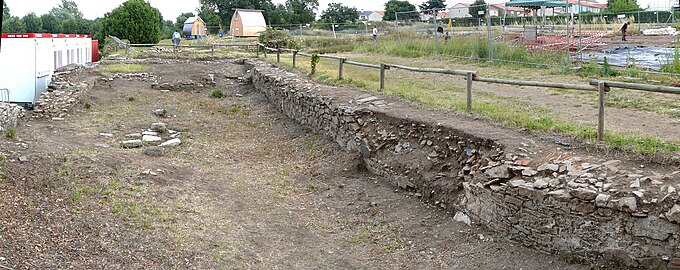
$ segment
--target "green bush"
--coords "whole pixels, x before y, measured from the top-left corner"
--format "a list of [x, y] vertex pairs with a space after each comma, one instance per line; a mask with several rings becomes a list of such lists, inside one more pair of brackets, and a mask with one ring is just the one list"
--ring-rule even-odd
[[211, 92], [211, 97], [216, 98], [223, 98], [225, 96], [222, 90], [216, 89]]
[[273, 48], [280, 48], [299, 49], [299, 45], [293, 37], [287, 31], [267, 29], [267, 30], [259, 35], [258, 40], [260, 43], [264, 44], [268, 47]]
[[161, 16], [159, 10], [151, 6], [147, 1], [141, 0], [128, 0], [116, 8], [106, 14], [102, 20], [102, 26], [101, 33], [104, 37], [112, 35], [122, 39], [127, 39], [134, 43], [149, 43], [154, 44], [158, 43], [160, 39], [161, 23]]

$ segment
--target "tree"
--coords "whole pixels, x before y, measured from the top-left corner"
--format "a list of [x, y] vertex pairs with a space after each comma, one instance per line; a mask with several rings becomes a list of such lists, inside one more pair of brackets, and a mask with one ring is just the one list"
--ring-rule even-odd
[[40, 18], [42, 23], [43, 30], [48, 33], [61, 33], [62, 31], [62, 27], [61, 23], [58, 18], [54, 15], [50, 13], [45, 13], [47, 14], [43, 14]]
[[420, 10], [422, 11], [426, 10], [439, 9], [445, 9], [446, 7], [445, 1], [443, 0], [428, 0], [419, 5]]
[[284, 4], [277, 4], [273, 10], [269, 13], [268, 21], [270, 25], [290, 24], [289, 17], [290, 19], [290, 14]]
[[26, 27], [26, 32], [33, 33], [38, 33], [43, 31], [42, 22], [40, 18], [34, 12], [30, 12], [27, 14], [22, 18], [21, 19]]
[[607, 3], [607, 10], [610, 12], [616, 13], [621, 12], [626, 12], [637, 11], [641, 10], [636, 0], [608, 0]]
[[276, 7], [271, 0], [199, 0], [200, 5], [199, 9], [204, 10], [211, 10], [217, 13], [221, 19], [224, 26], [229, 28], [234, 11], [233, 8], [252, 9], [258, 9], [263, 11], [266, 20], [269, 22], [272, 14], [276, 11]]
[[9, 19], [11, 15], [10, 14], [10, 10], [5, 1], [3, 1], [3, 21]]
[[30, 12], [22, 18], [22, 20], [26, 26], [26, 32], [33, 33], [38, 33], [43, 32], [43, 28], [41, 19], [33, 12]]
[[420, 15], [417, 11], [415, 6], [407, 1], [403, 0], [391, 0], [385, 3], [385, 14], [383, 19], [387, 21], [394, 20], [396, 19], [395, 12], [401, 12], [398, 16], [399, 20], [419, 19]]
[[340, 3], [329, 3], [328, 8], [323, 12], [321, 16], [321, 20], [330, 23], [342, 23], [350, 21], [353, 22], [359, 19], [359, 15], [358, 11], [355, 7], [350, 8]]
[[[482, 18], [486, 16], [486, 2], [483, 0], [475, 0], [475, 1], [469, 8], [469, 14], [474, 18]], [[484, 13], [479, 15], [479, 11], [484, 11]]]
[[20, 18], [16, 17], [11, 17], [7, 19], [2, 23], [2, 33], [25, 33], [26, 31], [26, 26], [24, 22]]
[[160, 12], [144, 0], [129, 0], [107, 13], [106, 13], [102, 22], [101, 36], [113, 35], [123, 39], [127, 39], [133, 43], [158, 43], [161, 29], [160, 20]]
[[183, 29], [184, 22], [189, 18], [195, 16], [194, 13], [190, 12], [186, 13], [183, 13], [181, 14], [176, 18], [175, 25], [174, 27], [179, 30]]
[[49, 13], [54, 15], [61, 21], [71, 18], [78, 19], [82, 18], [83, 16], [82, 12], [79, 9], [75, 1], [62, 0], [62, 3], [53, 8]]
[[206, 9], [199, 8], [198, 10], [197, 8], [198, 14], [198, 16], [203, 19], [204, 22], [209, 26], [221, 26], [222, 22], [219, 16], [214, 10]]
[[287, 23], [292, 24], [305, 24], [310, 23], [315, 21], [316, 13], [318, 9], [319, 5], [319, 0], [287, 0], [285, 6], [286, 10], [288, 14]]
[[79, 32], [78, 29], [78, 23], [76, 19], [74, 18], [70, 18], [61, 22], [61, 27], [62, 33], [69, 34], [75, 34]]

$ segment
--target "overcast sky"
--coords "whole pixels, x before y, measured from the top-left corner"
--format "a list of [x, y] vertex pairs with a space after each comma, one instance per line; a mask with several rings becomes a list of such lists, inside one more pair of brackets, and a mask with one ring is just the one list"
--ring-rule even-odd
[[[10, 9], [13, 16], [18, 16], [22, 17], [27, 13], [32, 11], [39, 15], [47, 13], [53, 7], [62, 2], [59, 0], [4, 0]], [[198, 0], [148, 0], [152, 5], [160, 10], [165, 20], [173, 20], [180, 14], [184, 12], [194, 12], [198, 6]], [[94, 19], [102, 16], [107, 12], [118, 6], [126, 0], [75, 0], [83, 14], [88, 19]], [[384, 10], [384, 4], [388, 0], [320, 0], [320, 9], [323, 10], [332, 2], [340, 2], [348, 6], [353, 6], [360, 10]], [[458, 2], [471, 3], [475, 0], [446, 0], [447, 5], [451, 6]], [[641, 7], [646, 8], [650, 0], [637, 0]], [[409, 2], [418, 5], [426, 0], [409, 0]], [[489, 0], [490, 4], [506, 2], [505, 0]], [[274, 3], [284, 3], [286, 0], [273, 0]], [[603, 3], [607, 2], [603, 0], [597, 0]]]

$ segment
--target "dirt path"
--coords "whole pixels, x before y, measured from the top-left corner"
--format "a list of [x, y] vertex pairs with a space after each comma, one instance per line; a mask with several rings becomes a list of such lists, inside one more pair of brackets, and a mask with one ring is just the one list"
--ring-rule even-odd
[[[412, 194], [396, 190], [385, 181], [358, 169], [358, 161], [333, 143], [308, 132], [274, 110], [260, 94], [232, 79], [242, 67], [226, 61], [189, 63], [171, 62], [151, 65], [151, 72], [166, 81], [183, 79], [173, 73], [196, 77], [206, 73], [216, 74], [217, 88], [225, 91], [226, 98], [210, 98], [209, 90], [165, 93], [150, 89], [148, 82], [116, 80], [109, 85], [100, 84], [86, 94], [84, 101], [93, 105], [88, 111], [81, 106], [75, 114], [56, 122], [37, 120], [19, 129], [17, 140], [2, 139], [2, 150], [9, 158], [0, 163], [0, 168], [6, 175], [0, 182], [0, 265], [16, 269], [70, 268], [75, 269], [459, 269], [547, 269], [582, 269], [580, 265], [569, 265], [557, 256], [545, 255], [507, 242], [483, 229], [453, 221], [452, 214], [422, 203]], [[117, 144], [126, 134], [143, 131], [151, 122], [168, 122], [168, 128], [180, 131], [183, 144], [158, 156], [145, 156], [144, 149], [121, 149]], [[165, 108], [170, 118], [158, 118], [151, 111]], [[18, 154], [27, 157], [27, 162], [16, 162]], [[111, 139], [99, 133], [112, 133]]]

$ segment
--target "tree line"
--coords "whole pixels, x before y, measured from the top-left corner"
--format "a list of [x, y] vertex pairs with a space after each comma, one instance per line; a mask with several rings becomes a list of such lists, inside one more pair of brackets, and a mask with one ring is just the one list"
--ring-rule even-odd
[[[187, 18], [199, 15], [210, 27], [217, 27], [225, 32], [229, 29], [234, 8], [255, 9], [262, 10], [266, 20], [271, 25], [296, 24], [310, 24], [316, 21], [319, 4], [319, 0], [287, 0], [282, 4], [275, 4], [270, 0], [199, 0], [199, 6], [195, 11], [183, 13], [174, 20], [165, 20], [159, 10], [153, 7], [146, 0], [129, 0], [107, 13], [103, 17], [92, 20], [85, 19], [75, 2], [70, 0], [63, 1], [44, 15], [38, 16], [32, 12], [21, 18], [11, 15], [10, 9], [3, 0], [3, 8], [2, 33], [38, 32], [91, 34], [101, 41], [108, 35], [114, 35], [135, 43], [157, 43], [160, 39], [167, 38], [175, 31], [181, 31], [184, 22]], [[445, 0], [426, 0], [417, 7], [406, 0], [389, 0], [384, 4], [385, 10], [383, 20], [412, 20], [420, 18], [420, 11], [446, 9]], [[339, 2], [329, 4], [319, 17], [321, 23], [343, 23], [359, 21], [359, 12], [356, 7], [349, 7]], [[620, 12], [640, 10], [636, 0], [608, 0], [607, 4], [609, 12]], [[470, 14], [474, 17], [479, 16], [476, 8], [470, 8]], [[476, 0], [473, 5], [486, 5], [485, 0]]]

